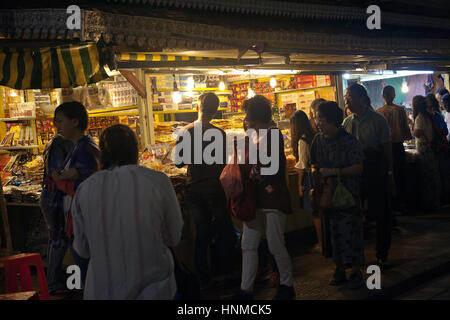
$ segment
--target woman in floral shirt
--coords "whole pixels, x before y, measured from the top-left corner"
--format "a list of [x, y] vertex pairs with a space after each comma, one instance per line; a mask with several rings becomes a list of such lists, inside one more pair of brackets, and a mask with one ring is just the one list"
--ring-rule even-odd
[[347, 209], [327, 209], [322, 211], [323, 220], [328, 223], [329, 228], [323, 228], [324, 242], [323, 240], [324, 252], [329, 251], [326, 239], [330, 239], [333, 259], [337, 267], [329, 285], [340, 285], [347, 282], [345, 271], [346, 264], [352, 266], [348, 284], [350, 288], [355, 289], [363, 286], [363, 278], [359, 267], [364, 264], [363, 222], [360, 207], [360, 177], [363, 167], [363, 152], [360, 144], [356, 138], [345, 131], [341, 126], [343, 114], [336, 102], [325, 102], [318, 107], [318, 125], [320, 132], [314, 139], [311, 146], [311, 161], [314, 179], [314, 187], [317, 188], [326, 178], [331, 177], [333, 189], [337, 186], [337, 174], [340, 169], [341, 182], [352, 195], [355, 201], [355, 207]]

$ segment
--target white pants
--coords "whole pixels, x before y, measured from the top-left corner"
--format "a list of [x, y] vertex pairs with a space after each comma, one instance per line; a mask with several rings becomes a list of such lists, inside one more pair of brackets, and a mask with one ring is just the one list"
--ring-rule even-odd
[[255, 219], [248, 222], [244, 222], [243, 233], [241, 245], [242, 251], [242, 275], [241, 290], [252, 292], [258, 267], [258, 249], [263, 232], [266, 230], [266, 235], [269, 250], [274, 257], [277, 264], [280, 275], [280, 284], [293, 287], [292, 262], [284, 243], [284, 233], [286, 221], [286, 215], [277, 209], [257, 209]]

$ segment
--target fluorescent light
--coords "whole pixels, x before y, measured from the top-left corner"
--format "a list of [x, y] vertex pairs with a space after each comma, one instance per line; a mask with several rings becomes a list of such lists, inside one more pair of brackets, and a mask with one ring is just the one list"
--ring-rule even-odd
[[420, 74], [433, 74], [433, 71], [398, 71], [395, 73], [390, 73], [392, 74], [386, 73], [381, 74], [383, 75], [370, 75], [370, 74], [361, 77], [361, 82], [379, 80], [391, 78], [402, 77], [415, 75]]

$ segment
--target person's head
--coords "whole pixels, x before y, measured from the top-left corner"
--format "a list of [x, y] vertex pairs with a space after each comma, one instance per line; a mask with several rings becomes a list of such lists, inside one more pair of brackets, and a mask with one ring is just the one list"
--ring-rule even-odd
[[413, 97], [412, 102], [413, 115], [414, 119], [420, 114], [422, 114], [426, 116], [430, 114], [427, 111], [427, 103], [425, 97], [424, 97], [420, 95], [417, 95]]
[[439, 105], [439, 103], [434, 94], [428, 94], [425, 98], [428, 110], [431, 113], [440, 112]]
[[442, 95], [442, 104], [444, 109], [448, 112], [450, 112], [450, 93], [449, 93]]
[[315, 134], [312, 128], [306, 113], [298, 109], [290, 118], [291, 141], [293, 152], [298, 162], [299, 159], [298, 150], [298, 142], [302, 136], [310, 145]]
[[248, 125], [248, 128], [256, 129], [268, 127], [270, 125], [272, 118], [271, 101], [265, 97], [261, 95], [256, 95], [252, 98], [244, 101], [243, 110], [245, 110], [246, 114], [244, 121], [246, 121]]
[[449, 91], [447, 89], [443, 88], [442, 88], [438, 90], [437, 91], [435, 95], [435, 96], [439, 103], [442, 108], [443, 106], [443, 104], [442, 99], [445, 94], [449, 94]]
[[366, 90], [362, 85], [355, 83], [348, 87], [346, 92], [345, 99], [345, 104], [351, 111], [355, 113], [359, 113], [365, 111], [369, 107], [371, 103]]
[[138, 164], [138, 142], [135, 133], [127, 126], [118, 124], [107, 128], [102, 132], [99, 140], [100, 154], [100, 161], [101, 169], [108, 169], [115, 166], [132, 165]]
[[86, 110], [84, 106], [78, 102], [75, 101], [71, 102], [67, 102], [60, 105], [55, 109], [54, 116], [54, 124], [57, 129], [58, 133], [61, 134], [64, 138], [69, 140], [72, 139], [78, 135], [83, 134], [87, 128], [88, 122], [88, 115]]
[[310, 106], [310, 107], [312, 111], [312, 115], [315, 120], [317, 119], [317, 113], [318, 107], [321, 103], [326, 101], [326, 100], [322, 98], [318, 98], [314, 100], [313, 100]]
[[341, 126], [343, 119], [343, 113], [336, 102], [332, 101], [327, 101], [329, 102], [324, 102], [319, 105], [318, 110], [318, 126], [321, 131], [326, 135], [331, 135]]
[[216, 114], [220, 103], [219, 99], [217, 95], [211, 92], [209, 92], [201, 95], [199, 98], [200, 103], [199, 108], [199, 115], [200, 115], [205, 118], [210, 120], [214, 118], [215, 114]]
[[382, 95], [383, 99], [387, 105], [392, 105], [395, 98], [395, 91], [394, 87], [388, 85], [383, 88]]

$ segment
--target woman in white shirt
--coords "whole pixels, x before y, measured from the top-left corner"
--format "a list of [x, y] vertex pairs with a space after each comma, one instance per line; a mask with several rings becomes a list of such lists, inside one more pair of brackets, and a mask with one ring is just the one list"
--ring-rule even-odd
[[74, 248], [80, 256], [90, 259], [84, 291], [84, 299], [157, 299], [172, 300], [176, 293], [176, 286], [173, 257], [169, 248], [177, 245], [180, 240], [183, 223], [181, 212], [173, 187], [168, 177], [163, 173], [151, 170], [138, 165], [138, 143], [135, 135], [131, 129], [123, 125], [116, 125], [106, 129], [100, 137], [101, 163], [101, 170], [91, 176], [79, 186], [75, 195], [72, 207], [74, 230]]
[[422, 204], [424, 208], [434, 210], [438, 208], [440, 204], [439, 194], [440, 186], [440, 179], [439, 174], [438, 159], [432, 148], [433, 136], [435, 134], [433, 131], [432, 115], [427, 110], [427, 106], [425, 98], [422, 96], [415, 96], [412, 101], [412, 105], [414, 120], [414, 134], [416, 141], [416, 149], [420, 155], [421, 171], [421, 185], [423, 189], [421, 193], [422, 197]]
[[313, 211], [313, 218], [318, 238], [318, 243], [314, 249], [316, 250], [320, 250], [322, 246], [321, 227], [319, 213], [314, 211], [311, 207], [309, 199], [309, 191], [312, 187], [311, 173], [310, 168], [310, 146], [315, 134], [315, 133], [305, 112], [299, 110], [294, 113], [290, 119], [291, 141], [292, 150], [297, 162], [295, 168], [298, 173], [298, 190], [300, 198], [303, 200], [303, 209], [309, 211]]

